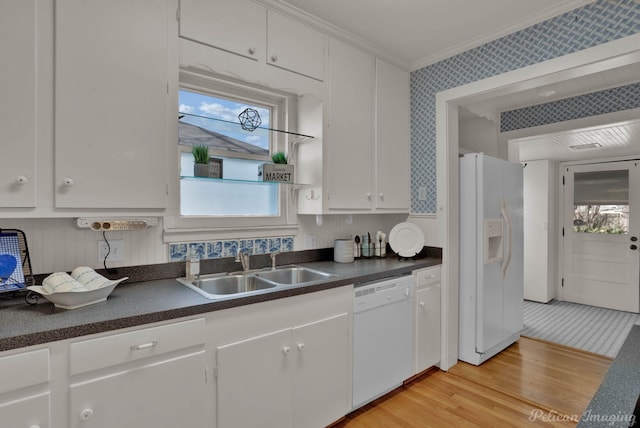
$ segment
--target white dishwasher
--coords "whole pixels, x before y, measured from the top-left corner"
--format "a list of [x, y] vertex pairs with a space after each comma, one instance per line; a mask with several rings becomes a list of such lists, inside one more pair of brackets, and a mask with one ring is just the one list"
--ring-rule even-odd
[[399, 386], [413, 374], [414, 278], [409, 275], [366, 284], [355, 288], [353, 342], [353, 409], [358, 408]]

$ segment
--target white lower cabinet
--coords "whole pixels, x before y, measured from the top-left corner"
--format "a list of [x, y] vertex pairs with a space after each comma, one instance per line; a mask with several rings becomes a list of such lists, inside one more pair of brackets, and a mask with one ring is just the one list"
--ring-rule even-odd
[[433, 267], [413, 272], [416, 279], [416, 320], [415, 329], [416, 333], [415, 348], [416, 352], [415, 359], [415, 373], [419, 373], [439, 363], [440, 359], [440, 339], [441, 317], [441, 293], [440, 278], [441, 266]]
[[203, 318], [183, 319], [153, 325], [50, 343], [46, 348], [0, 352], [0, 428], [166, 428], [185, 427], [202, 428], [259, 427], [264, 428], [325, 427], [342, 418], [351, 408], [351, 384], [353, 285], [211, 312]]
[[190, 427], [205, 427], [204, 415], [205, 381], [204, 371], [205, 361], [204, 350], [196, 353], [158, 362], [144, 364], [132, 369], [127, 369], [82, 382], [70, 384], [70, 427], [96, 428], [101, 427], [136, 428], [145, 427], [161, 428]]
[[[217, 408], [218, 428], [247, 427], [324, 427], [345, 415], [349, 351], [348, 330], [349, 316], [345, 313], [324, 319], [217, 347]], [[251, 410], [247, 412], [247, 403], [251, 403]]]
[[348, 366], [348, 361], [351, 357], [348, 332], [348, 325], [351, 321], [351, 317], [346, 314], [336, 316], [294, 328], [292, 333], [295, 356], [295, 367], [293, 379], [293, 427], [324, 427], [344, 416], [347, 392]]
[[74, 343], [70, 344], [70, 371], [72, 375], [69, 387], [69, 428], [104, 428], [108, 427], [129, 428], [152, 427], [156, 428], [195, 427], [206, 427], [206, 364], [204, 319], [195, 319], [162, 326], [143, 329]]
[[20, 353], [0, 357], [0, 426], [10, 428], [46, 428], [51, 427], [51, 394], [49, 389], [50, 373], [49, 349], [38, 350]]
[[51, 427], [50, 421], [50, 392], [40, 394], [26, 397], [7, 402], [0, 401], [0, 425], [9, 428], [46, 428]]

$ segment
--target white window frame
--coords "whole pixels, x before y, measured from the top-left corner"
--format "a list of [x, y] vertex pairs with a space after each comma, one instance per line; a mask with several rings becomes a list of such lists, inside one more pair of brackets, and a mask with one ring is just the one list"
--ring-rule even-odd
[[[297, 232], [297, 219], [291, 185], [279, 184], [279, 216], [181, 216], [180, 211], [180, 198], [179, 167], [181, 148], [176, 142], [170, 151], [176, 164], [176, 186], [169, 186], [177, 193], [176, 197], [171, 198], [172, 210], [177, 214], [165, 216], [165, 233], [164, 242], [177, 242], [192, 239], [195, 234], [201, 239], [216, 239], [222, 237], [252, 237], [289, 235]], [[222, 98], [245, 101], [249, 104], [265, 105], [273, 107], [269, 126], [274, 129], [287, 130], [295, 126], [296, 102], [298, 96], [255, 86], [185, 70], [180, 70], [179, 80], [180, 80], [179, 90], [188, 90]], [[289, 139], [286, 133], [272, 131], [270, 152], [283, 151], [289, 153]], [[174, 133], [177, 137], [178, 114], [177, 91], [175, 108], [176, 116]]]

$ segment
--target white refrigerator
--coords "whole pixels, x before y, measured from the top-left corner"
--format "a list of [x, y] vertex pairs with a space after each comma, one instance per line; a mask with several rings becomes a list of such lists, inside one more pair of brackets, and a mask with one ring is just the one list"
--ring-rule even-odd
[[477, 366], [518, 340], [523, 326], [523, 169], [522, 165], [490, 157], [479, 152], [460, 157], [460, 212], [459, 309], [459, 359]]

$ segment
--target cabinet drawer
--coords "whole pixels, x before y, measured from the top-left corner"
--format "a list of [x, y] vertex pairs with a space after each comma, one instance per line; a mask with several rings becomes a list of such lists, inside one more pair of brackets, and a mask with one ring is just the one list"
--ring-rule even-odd
[[205, 340], [205, 319], [195, 319], [157, 327], [150, 328], [77, 342], [70, 345], [70, 374], [73, 375], [153, 356], [204, 344]]
[[0, 404], [0, 423], [2, 427], [19, 428], [50, 428], [51, 399], [50, 392], [44, 393]]
[[430, 286], [431, 285], [440, 283], [441, 279], [441, 265], [417, 271], [414, 273], [416, 276], [416, 285], [418, 288]]
[[0, 357], [0, 394], [3, 393], [38, 384], [48, 382], [50, 379], [49, 349], [43, 349], [16, 354], [4, 357]]

